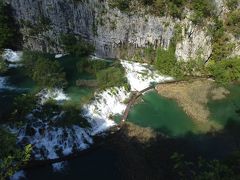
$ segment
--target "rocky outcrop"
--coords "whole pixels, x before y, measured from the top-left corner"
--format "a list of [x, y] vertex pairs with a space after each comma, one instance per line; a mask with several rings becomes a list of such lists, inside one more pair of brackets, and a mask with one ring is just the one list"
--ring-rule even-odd
[[[10, 3], [14, 10], [15, 17], [21, 26], [21, 30], [24, 40], [24, 47], [29, 49], [55, 53], [62, 53], [63, 51], [60, 41], [61, 34], [74, 34], [83, 38], [93, 43], [96, 48], [95, 54], [100, 57], [115, 58], [122, 58], [135, 59], [144, 57], [144, 49], [148, 47], [155, 48], [157, 47], [168, 48], [173, 37], [174, 37], [175, 25], [179, 23], [182, 27], [182, 39], [177, 43], [176, 50], [177, 59], [186, 61], [190, 59], [195, 59], [199, 57], [207, 61], [212, 51], [211, 44], [211, 38], [207, 34], [207, 29], [193, 25], [190, 20], [186, 19], [180, 21], [169, 17], [158, 17], [145, 13], [143, 9], [133, 13], [124, 13], [117, 9], [110, 8], [107, 0], [20, 0], [5, 0]], [[224, 5], [223, 0], [215, 0], [220, 14]]]
[[203, 28], [198, 27], [200, 26], [194, 26], [191, 22], [186, 19], [185, 20], [181, 22], [182, 32], [181, 37], [182, 37], [181, 41], [178, 42], [176, 46], [176, 51], [175, 53], [178, 60], [189, 61], [187, 60], [194, 59], [201, 59], [206, 60], [211, 56], [212, 50], [211, 37], [207, 35], [206, 30]]
[[[149, 46], [161, 46], [167, 48], [173, 35], [173, 30], [174, 24], [170, 18], [162, 18], [145, 15], [140, 13], [136, 15], [131, 15], [120, 12], [118, 9], [113, 9], [109, 7], [107, 1], [97, 0], [86, 1], [66, 0], [9, 0], [15, 12], [15, 16], [21, 25], [21, 30], [24, 36], [25, 47], [35, 50], [40, 50], [50, 52], [62, 52], [62, 51], [59, 41], [60, 34], [72, 33], [81, 36], [94, 44], [96, 48], [96, 54], [99, 56], [112, 58], [124, 56], [130, 56], [134, 54], [134, 49], [139, 48], [143, 48]], [[47, 21], [49, 24], [43, 21]]]

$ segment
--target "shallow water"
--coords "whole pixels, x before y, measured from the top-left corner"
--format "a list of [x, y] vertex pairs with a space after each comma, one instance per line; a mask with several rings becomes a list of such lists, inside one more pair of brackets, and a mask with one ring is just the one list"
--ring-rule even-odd
[[181, 107], [179, 107], [177, 103], [173, 100], [160, 96], [157, 92], [153, 91], [146, 93], [143, 97], [143, 101], [135, 105], [130, 112], [128, 119], [131, 122], [144, 127], [148, 127], [152, 128], [157, 131], [164, 133], [168, 135], [175, 136], [183, 135], [189, 132], [193, 132], [197, 129], [190, 117], [187, 116]]
[[217, 100], [213, 101], [213, 100], [208, 103], [208, 106], [210, 110], [211, 113], [211, 117], [210, 115], [211, 120], [216, 122], [223, 126], [226, 125], [229, 120], [233, 120], [238, 121], [240, 122], [240, 117], [238, 113], [237, 114], [237, 110], [240, 110], [240, 85], [235, 84], [228, 87], [230, 93], [225, 99]]

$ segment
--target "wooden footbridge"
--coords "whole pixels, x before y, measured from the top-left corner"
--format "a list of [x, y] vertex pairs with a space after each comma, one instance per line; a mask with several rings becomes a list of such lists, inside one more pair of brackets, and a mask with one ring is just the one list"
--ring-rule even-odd
[[151, 86], [147, 88], [146, 88], [141, 91], [133, 92], [133, 95], [126, 108], [122, 117], [121, 122], [122, 123], [126, 121], [131, 108], [139, 97], [141, 96], [146, 92], [150, 90], [155, 89], [155, 86]]

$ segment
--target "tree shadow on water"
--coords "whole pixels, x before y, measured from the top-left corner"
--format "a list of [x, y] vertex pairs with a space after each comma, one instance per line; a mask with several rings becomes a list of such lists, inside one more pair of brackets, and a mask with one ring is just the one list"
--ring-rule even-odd
[[[129, 136], [127, 129], [133, 125], [125, 124], [122, 129], [114, 138], [121, 139], [121, 143], [120, 141], [114, 143], [120, 154], [125, 160], [121, 165], [123, 179], [132, 179], [131, 177], [138, 179], [182, 179], [174, 171], [175, 165], [171, 157], [176, 153], [184, 155], [184, 159], [188, 162], [198, 163], [200, 157], [209, 162], [225, 161], [232, 153], [240, 150], [240, 122], [234, 119], [229, 119], [223, 129], [218, 131], [213, 129], [211, 131], [204, 134], [196, 134], [189, 132], [182, 136], [176, 137], [178, 136], [173, 137], [165, 136], [160, 133], [156, 133], [145, 141], [141, 141], [138, 136]], [[170, 132], [166, 129], [163, 131], [160, 129], [161, 132]]]

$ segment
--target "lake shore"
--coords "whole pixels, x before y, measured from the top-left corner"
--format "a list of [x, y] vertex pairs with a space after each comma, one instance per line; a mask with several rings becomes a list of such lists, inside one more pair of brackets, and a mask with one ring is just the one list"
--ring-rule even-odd
[[156, 89], [160, 95], [161, 95], [168, 98], [176, 100], [177, 102], [183, 109], [195, 122], [196, 123], [201, 125], [206, 126], [209, 128], [213, 126], [213, 127], [217, 128], [219, 126], [209, 121], [210, 114], [210, 110], [208, 109], [207, 105], [210, 100], [220, 100], [225, 98], [230, 92], [226, 89], [222, 87], [217, 86], [217, 85], [213, 80], [209, 79], [197, 79], [195, 80], [194, 80], [179, 82], [168, 84], [161, 84], [156, 87]]

